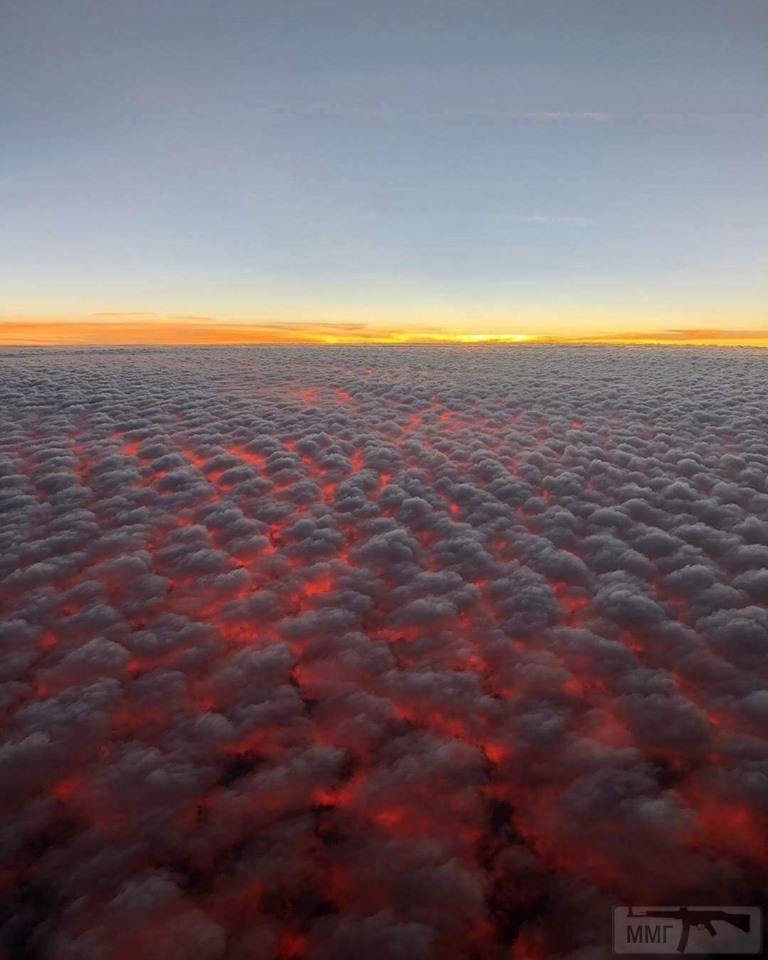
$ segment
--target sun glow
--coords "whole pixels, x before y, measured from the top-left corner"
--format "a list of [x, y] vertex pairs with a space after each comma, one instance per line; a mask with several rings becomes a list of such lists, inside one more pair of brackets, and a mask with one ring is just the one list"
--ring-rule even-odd
[[81, 319], [13, 318], [0, 323], [0, 346], [183, 346], [316, 344], [321, 345], [389, 344], [394, 345], [450, 345], [599, 344], [654, 345], [768, 346], [768, 329], [691, 328], [639, 329], [604, 331], [595, 330], [574, 334], [553, 326], [540, 332], [520, 332], [504, 331], [473, 332], [457, 326], [434, 324], [341, 321], [335, 322], [247, 322], [201, 317], [124, 316]]
[[537, 339], [534, 335], [518, 333], [481, 333], [477, 334], [456, 334], [451, 337], [452, 341], [458, 343], [466, 343], [470, 344], [477, 343], [522, 343]]

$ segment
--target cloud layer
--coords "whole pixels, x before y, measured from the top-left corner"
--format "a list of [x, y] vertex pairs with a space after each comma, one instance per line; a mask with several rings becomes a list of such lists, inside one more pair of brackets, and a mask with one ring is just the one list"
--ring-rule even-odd
[[4, 352], [0, 477], [2, 642], [0, 784], [4, 956], [83, 960], [255, 960], [609, 957], [610, 907], [620, 903], [757, 903], [766, 881], [768, 782], [768, 429], [764, 360], [758, 352], [540, 347], [506, 348], [274, 348]]

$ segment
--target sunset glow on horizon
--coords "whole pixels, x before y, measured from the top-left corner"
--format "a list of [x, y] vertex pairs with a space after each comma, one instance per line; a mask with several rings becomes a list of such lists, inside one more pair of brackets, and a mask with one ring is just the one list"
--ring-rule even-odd
[[281, 345], [302, 344], [335, 345], [373, 344], [408, 345], [451, 344], [458, 345], [609, 344], [640, 345], [758, 347], [768, 347], [768, 329], [677, 328], [645, 330], [607, 330], [569, 334], [564, 332], [558, 334], [503, 331], [480, 332], [445, 328], [354, 324], [290, 323], [275, 324], [241, 323], [189, 319], [144, 321], [112, 320], [66, 320], [50, 321], [29, 319], [0, 322], [0, 347], [25, 346], [150, 346]]

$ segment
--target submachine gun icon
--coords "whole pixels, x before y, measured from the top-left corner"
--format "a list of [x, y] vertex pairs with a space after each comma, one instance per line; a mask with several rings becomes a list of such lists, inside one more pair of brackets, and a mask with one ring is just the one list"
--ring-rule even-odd
[[730, 913], [724, 910], [704, 909], [692, 909], [685, 907], [674, 909], [656, 909], [648, 910], [643, 913], [634, 913], [630, 907], [628, 917], [680, 920], [682, 924], [680, 939], [677, 946], [677, 951], [682, 954], [686, 949], [691, 927], [702, 927], [713, 937], [717, 934], [713, 922], [720, 921], [727, 922], [744, 932], [749, 932], [751, 925], [751, 916], [748, 914]]

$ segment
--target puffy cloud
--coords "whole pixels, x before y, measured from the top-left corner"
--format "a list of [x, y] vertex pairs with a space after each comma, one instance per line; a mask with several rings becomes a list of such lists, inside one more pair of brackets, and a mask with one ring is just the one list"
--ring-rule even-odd
[[747, 352], [543, 347], [270, 349], [16, 351], [0, 385], [0, 710], [0, 843], [4, 900], [0, 954], [70, 960], [171, 957], [177, 960], [356, 960], [607, 957], [610, 907], [618, 903], [751, 903], [765, 881], [768, 690], [768, 452], [763, 357]]

